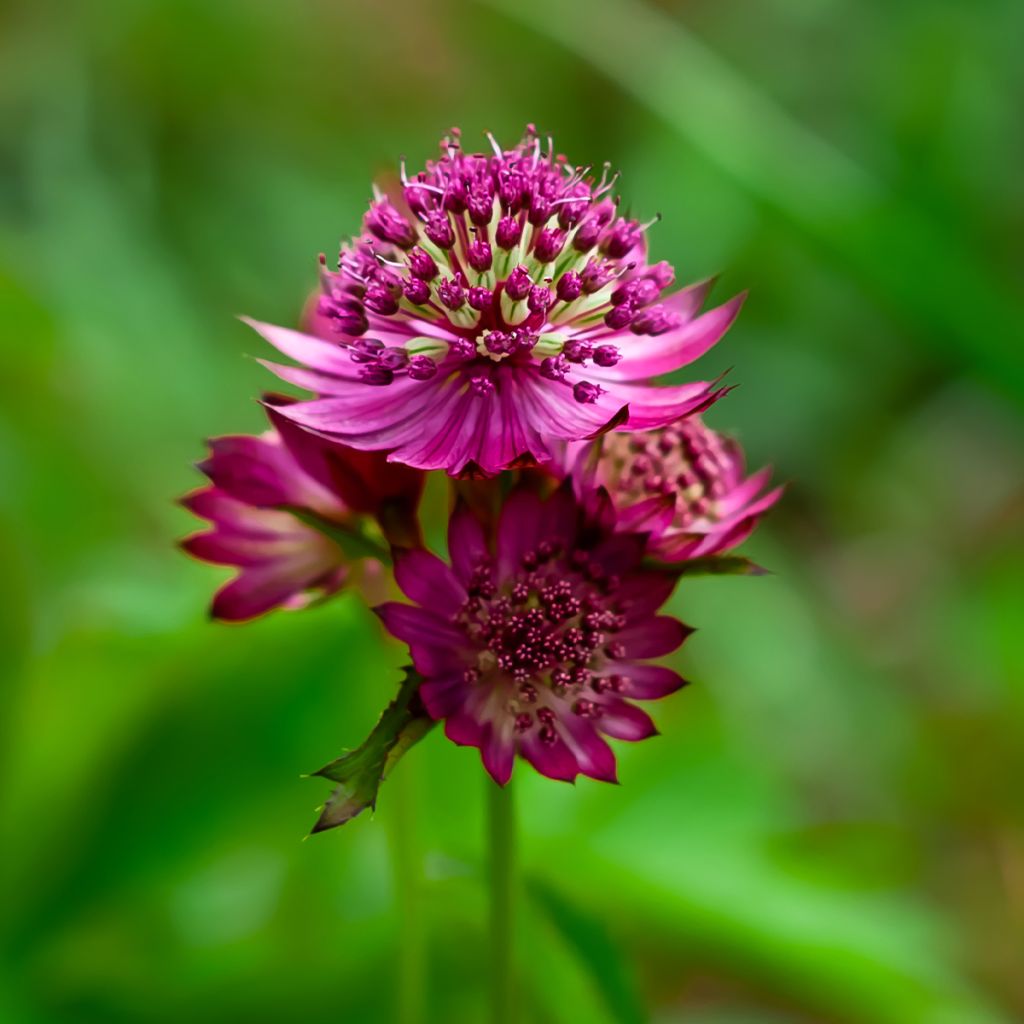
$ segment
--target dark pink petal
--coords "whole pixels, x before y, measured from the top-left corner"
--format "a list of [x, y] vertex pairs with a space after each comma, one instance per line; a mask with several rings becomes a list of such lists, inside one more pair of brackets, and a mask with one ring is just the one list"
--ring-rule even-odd
[[468, 581], [477, 565], [489, 558], [483, 527], [473, 514], [468, 505], [460, 499], [455, 508], [449, 521], [448, 544], [453, 568], [457, 578], [464, 583]]
[[343, 501], [304, 472], [279, 437], [270, 433], [263, 436], [228, 436], [212, 439], [209, 443], [211, 454], [199, 467], [217, 487], [246, 504], [261, 507], [288, 505], [309, 508], [333, 517], [343, 517], [347, 511]]
[[560, 722], [564, 740], [574, 757], [581, 773], [596, 780], [614, 783], [618, 782], [615, 755], [605, 740], [599, 736], [592, 723], [571, 713], [562, 716]]
[[394, 565], [396, 582], [408, 598], [438, 614], [450, 617], [457, 612], [467, 597], [466, 590], [456, 578], [450, 567], [433, 554], [423, 550], [396, 551]]
[[537, 495], [524, 489], [517, 489], [511, 493], [504, 503], [499, 520], [497, 535], [498, 574], [503, 578], [520, 569], [523, 555], [535, 551], [544, 534], [543, 502]]
[[626, 701], [618, 699], [610, 699], [602, 702], [602, 715], [597, 721], [598, 728], [606, 734], [615, 738], [628, 741], [638, 741], [657, 734], [657, 729], [650, 717], [643, 711]]
[[420, 608], [395, 602], [389, 602], [378, 606], [374, 610], [392, 635], [409, 645], [414, 664], [418, 671], [427, 676], [452, 670], [459, 665], [459, 651], [465, 642], [465, 636], [447, 621]]
[[445, 726], [446, 736], [458, 745], [481, 747], [484, 740], [484, 728], [478, 720], [465, 712], [460, 712], [446, 719]]
[[297, 594], [315, 583], [317, 577], [308, 571], [303, 572], [279, 563], [271, 563], [244, 570], [237, 578], [230, 582], [215, 595], [211, 611], [213, 617], [229, 621], [241, 621], [253, 618], [287, 602]]
[[427, 679], [420, 685], [419, 693], [425, 707], [432, 718], [437, 720], [452, 716], [465, 702], [471, 687], [465, 681], [463, 670], [458, 670], [445, 675], [435, 676]]
[[310, 530], [310, 537], [260, 537], [220, 531], [210, 531], [190, 536], [181, 542], [182, 548], [195, 557], [214, 564], [243, 566], [253, 566], [286, 559], [310, 550], [319, 565], [341, 560], [341, 552], [335, 549], [333, 559], [320, 540], [319, 535]]
[[643, 700], [653, 700], [665, 697], [687, 685], [687, 681], [676, 672], [663, 665], [638, 664], [615, 666], [615, 673], [627, 679], [626, 687], [624, 692], [627, 697]]
[[658, 657], [668, 654], [677, 649], [693, 631], [675, 618], [664, 616], [657, 616], [646, 621], [631, 625], [613, 636], [615, 643], [622, 645], [624, 652], [623, 657], [630, 659]]
[[615, 593], [616, 599], [622, 603], [624, 614], [632, 621], [650, 616], [667, 601], [675, 587], [677, 580], [676, 576], [668, 572], [645, 571], [625, 575]]
[[551, 744], [541, 743], [535, 729], [519, 741], [522, 754], [540, 774], [553, 779], [570, 782], [575, 780], [580, 770], [575, 757], [560, 737]]
[[516, 745], [510, 729], [500, 729], [497, 722], [490, 722], [484, 727], [481, 748], [481, 756], [484, 767], [498, 784], [504, 786], [511, 777], [516, 749]]

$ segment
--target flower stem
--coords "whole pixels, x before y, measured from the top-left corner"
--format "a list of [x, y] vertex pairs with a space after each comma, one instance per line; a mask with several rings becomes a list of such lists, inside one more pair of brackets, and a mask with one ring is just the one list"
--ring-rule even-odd
[[421, 1024], [424, 1019], [425, 963], [425, 949], [420, 858], [416, 834], [416, 798], [414, 773], [399, 770], [389, 780], [389, 794], [392, 802], [390, 841], [399, 928], [399, 944], [396, 1024]]
[[489, 776], [485, 776], [487, 796], [490, 908], [490, 980], [491, 1024], [512, 1024], [515, 1018], [513, 1006], [513, 971], [515, 872], [515, 810], [510, 783], [504, 787], [497, 785]]

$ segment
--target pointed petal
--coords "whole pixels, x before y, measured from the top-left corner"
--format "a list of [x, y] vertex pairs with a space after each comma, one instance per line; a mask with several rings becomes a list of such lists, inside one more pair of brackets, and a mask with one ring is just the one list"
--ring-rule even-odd
[[657, 616], [631, 625], [614, 636], [614, 642], [622, 645], [624, 652], [623, 657], [629, 659], [661, 657], [677, 649], [693, 631], [677, 619], [667, 616]]

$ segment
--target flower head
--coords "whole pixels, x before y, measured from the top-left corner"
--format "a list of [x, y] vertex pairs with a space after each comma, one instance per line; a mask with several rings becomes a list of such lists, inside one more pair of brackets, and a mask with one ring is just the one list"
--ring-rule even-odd
[[[259, 436], [225, 436], [209, 441], [210, 455], [200, 466], [212, 484], [183, 498], [183, 505], [212, 524], [212, 528], [184, 539], [183, 549], [204, 561], [237, 567], [240, 573], [216, 593], [211, 609], [213, 617], [233, 621], [247, 620], [277, 607], [300, 607], [308, 603], [312, 593], [331, 594], [348, 582], [352, 569], [350, 554], [359, 552], [366, 516], [388, 517], [385, 522], [405, 523], [414, 512], [421, 486], [421, 474], [400, 466], [388, 465], [381, 456], [348, 450], [299, 430], [280, 415], [282, 399], [269, 397], [268, 408], [274, 428]], [[405, 531], [403, 536], [414, 539], [418, 534]], [[346, 553], [344, 537], [352, 541]]]
[[610, 194], [615, 180], [569, 164], [529, 128], [521, 143], [506, 151], [491, 138], [493, 153], [463, 153], [457, 132], [443, 141], [441, 157], [411, 177], [403, 170], [400, 194], [375, 196], [364, 219], [364, 233], [342, 248], [337, 272], [324, 269], [309, 334], [253, 322], [265, 339], [303, 366], [267, 365], [282, 378], [318, 395], [284, 413], [302, 427], [360, 449], [389, 451], [392, 459], [418, 468], [493, 474], [513, 466], [550, 460], [554, 444], [591, 437], [623, 422], [638, 430], [656, 428], [711, 404], [724, 390], [709, 381], [653, 388], [647, 381], [692, 362], [722, 336], [738, 312], [741, 297], [700, 316], [707, 283], [665, 295], [675, 276], [668, 263], [647, 263], [646, 224], [621, 215]]
[[748, 477], [742, 448], [737, 442], [708, 428], [696, 415], [649, 433], [613, 434], [592, 445], [569, 445], [565, 468], [574, 474], [579, 492], [592, 495], [596, 486], [606, 490], [617, 511], [618, 527], [649, 532], [649, 553], [667, 563], [721, 554], [740, 545], [754, 529], [760, 516], [780, 499], [782, 486], [765, 492], [772, 471], [767, 467]]
[[673, 670], [644, 662], [675, 650], [691, 631], [675, 619], [654, 614], [672, 591], [674, 575], [640, 568], [645, 538], [592, 527], [583, 521], [581, 506], [564, 486], [546, 501], [524, 488], [513, 492], [501, 511], [493, 551], [478, 520], [461, 504], [452, 516], [449, 531], [450, 566], [422, 549], [397, 554], [395, 565], [397, 583], [414, 604], [388, 603], [376, 609], [390, 632], [409, 645], [413, 663], [424, 678], [420, 696], [431, 717], [445, 720], [446, 734], [456, 743], [480, 747], [485, 768], [502, 785], [509, 779], [517, 752], [550, 778], [572, 780], [579, 774], [614, 782], [616, 760], [604, 736], [637, 741], [655, 733], [653, 722], [633, 701], [663, 697], [684, 684]]

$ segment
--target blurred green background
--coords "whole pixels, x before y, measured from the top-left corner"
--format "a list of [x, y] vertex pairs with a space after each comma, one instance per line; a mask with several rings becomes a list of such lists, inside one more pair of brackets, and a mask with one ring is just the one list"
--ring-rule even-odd
[[418, 826], [397, 845], [424, 866], [419, 916], [429, 938], [429, 1020], [454, 1024], [482, 1020], [485, 911], [480, 838], [483, 779], [475, 754], [432, 735], [399, 768], [376, 813], [302, 843], [327, 786], [299, 777], [360, 740], [395, 687], [401, 654], [354, 599], [233, 629], [206, 622], [205, 605], [224, 572], [186, 560], [172, 544], [194, 525], [172, 500], [195, 485], [204, 436], [261, 427], [254, 396], [272, 381], [252, 360], [262, 345], [233, 315], [293, 322], [314, 279], [316, 254], [357, 229], [372, 178], [405, 154], [416, 167], [455, 122], [471, 144], [487, 128], [509, 143], [533, 120], [577, 163], [615, 162], [625, 202], [640, 216], [664, 212], [651, 244], [687, 281], [723, 270], [716, 298], [752, 289], [740, 323], [699, 368], [743, 384], [709, 416], [791, 483], [786, 499], [747, 549], [777, 575], [685, 583], [674, 609], [700, 628], [679, 662], [698, 684], [654, 710], [663, 737], [620, 750], [622, 786], [565, 786], [517, 773], [525, 884], [519, 940], [524, 1021], [609, 1024], [986, 1024], [1024, 1020], [1024, 530], [1022, 302], [1024, 7], [1016, 0], [767, 0], [744, 3], [552, 0], [309, 2], [163, 0], [9, 1], [0, 13], [0, 566], [0, 1019], [14, 1023], [393, 1021], [403, 912], [393, 894], [398, 809], [406, 802]]

